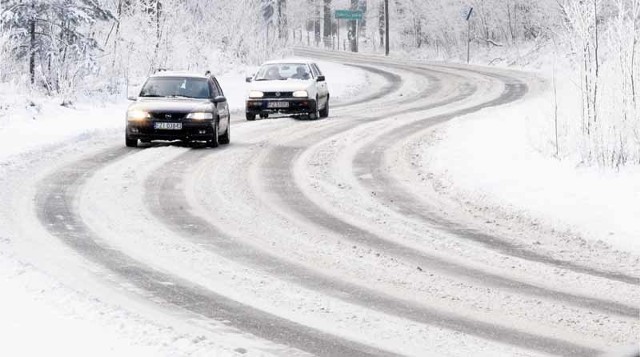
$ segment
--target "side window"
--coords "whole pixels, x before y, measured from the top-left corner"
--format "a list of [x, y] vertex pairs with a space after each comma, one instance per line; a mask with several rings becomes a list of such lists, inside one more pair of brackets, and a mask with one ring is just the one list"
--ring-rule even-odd
[[315, 70], [318, 75], [322, 75], [322, 73], [318, 66], [316, 65], [318, 64], [313, 63], [312, 66]]
[[212, 97], [214, 97], [214, 98], [220, 95], [221, 95], [219, 88], [217, 87], [215, 82], [210, 80], [209, 83], [209, 84], [211, 88]]
[[224, 96], [224, 94], [221, 87], [218, 82], [216, 78], [213, 78], [213, 84], [215, 89], [214, 93], [216, 93], [215, 96]]
[[311, 67], [314, 78], [316, 78], [320, 75], [318, 69], [315, 65], [316, 64], [311, 64]]

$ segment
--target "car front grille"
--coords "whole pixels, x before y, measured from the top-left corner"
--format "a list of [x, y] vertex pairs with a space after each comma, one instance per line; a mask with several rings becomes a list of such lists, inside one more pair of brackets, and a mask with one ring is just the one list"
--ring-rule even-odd
[[278, 99], [281, 98], [293, 98], [293, 92], [264, 92], [264, 98]]
[[173, 121], [178, 120], [183, 120], [186, 115], [185, 113], [165, 112], [154, 112], [150, 114], [152, 118], [152, 119], [159, 120]]

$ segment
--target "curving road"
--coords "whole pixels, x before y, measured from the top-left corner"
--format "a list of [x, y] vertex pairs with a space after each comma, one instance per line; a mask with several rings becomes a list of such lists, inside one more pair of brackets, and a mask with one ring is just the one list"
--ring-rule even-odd
[[[216, 336], [239, 336], [256, 344], [237, 353], [334, 356], [424, 355], [550, 356], [595, 356], [612, 347], [636, 342], [639, 332], [640, 271], [637, 258], [603, 248], [587, 247], [578, 240], [532, 236], [525, 233], [489, 231], [435, 191], [428, 180], [420, 176], [413, 164], [419, 144], [444, 122], [471, 113], [525, 99], [539, 92], [545, 84], [533, 75], [512, 71], [440, 64], [418, 64], [377, 57], [297, 49], [297, 54], [343, 63], [368, 73], [373, 85], [358, 96], [334, 104], [328, 120], [306, 121], [287, 118], [249, 122], [234, 120], [232, 144], [215, 150], [155, 143], [141, 149], [124, 148], [116, 134], [104, 134], [104, 140], [86, 150], [72, 149], [72, 144], [52, 148], [45, 156], [26, 159], [25, 170], [37, 168], [39, 175], [17, 175], [12, 196], [20, 216], [11, 223], [35, 237], [25, 241], [23, 248], [58, 252], [63, 258], [47, 260], [60, 271], [83, 272], [76, 283], [98, 281], [94, 295], [106, 291], [121, 297], [117, 302], [132, 310], [141, 302], [159, 315], [168, 316], [205, 334], [210, 325], [223, 326]], [[581, 259], [567, 259], [567, 250]]]

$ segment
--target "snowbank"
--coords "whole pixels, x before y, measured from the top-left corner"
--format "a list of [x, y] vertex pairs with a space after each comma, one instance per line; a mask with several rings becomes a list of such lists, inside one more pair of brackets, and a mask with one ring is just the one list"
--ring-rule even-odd
[[111, 98], [86, 100], [78, 103], [68, 102], [63, 104], [62, 99], [20, 93], [16, 93], [17, 89], [7, 84], [0, 84], [0, 163], [10, 157], [22, 153], [40, 149], [76, 138], [99, 134], [109, 130], [124, 128], [125, 111], [128, 104], [125, 99], [115, 100]]
[[[125, 355], [150, 356], [159, 354], [160, 350], [130, 342], [134, 340], [144, 341], [144, 334], [130, 337], [130, 341], [123, 340], [122, 331], [118, 334], [117, 329], [105, 329], [99, 320], [106, 319], [108, 315], [103, 312], [100, 317], [92, 304], [66, 292], [59, 286], [28, 267], [0, 259], [0, 285], [2, 292], [0, 299], [0, 315], [2, 319], [0, 326], [0, 335], [5, 337], [0, 348], [1, 355], [15, 355], [28, 356], [62, 354], [69, 356], [102, 356]], [[73, 303], [68, 306], [66, 312], [59, 306], [52, 305], [52, 301], [62, 304], [73, 298]], [[130, 326], [128, 333], [136, 333], [135, 326]]]
[[555, 229], [571, 231], [591, 240], [604, 242], [619, 250], [640, 253], [640, 167], [628, 167], [616, 172], [596, 168], [576, 166], [569, 160], [558, 160], [536, 148], [544, 148], [539, 132], [553, 126], [553, 116], [551, 108], [552, 98], [548, 93], [529, 100], [486, 110], [459, 118], [444, 125], [436, 134], [437, 141], [421, 145], [424, 167], [433, 173], [446, 192], [465, 201], [469, 200], [478, 207], [489, 207], [491, 211], [511, 212]]

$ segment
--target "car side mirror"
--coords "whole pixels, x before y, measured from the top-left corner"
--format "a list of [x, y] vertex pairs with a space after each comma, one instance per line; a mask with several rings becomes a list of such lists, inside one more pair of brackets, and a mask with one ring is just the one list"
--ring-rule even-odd
[[218, 103], [223, 103], [227, 101], [226, 97], [222, 96], [216, 96], [216, 97], [212, 99], [212, 103], [213, 102], [217, 104]]
[[130, 95], [126, 98], [130, 101], [136, 101], [138, 98], [139, 97], [132, 95]]
[[246, 82], [248, 83], [252, 82], [252, 77], [246, 77]]
[[324, 82], [326, 80], [324, 75], [321, 75], [317, 77], [317, 81], [320, 82]]

